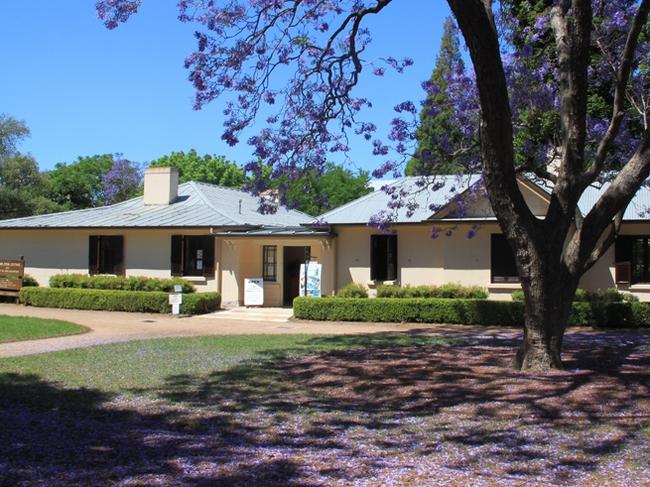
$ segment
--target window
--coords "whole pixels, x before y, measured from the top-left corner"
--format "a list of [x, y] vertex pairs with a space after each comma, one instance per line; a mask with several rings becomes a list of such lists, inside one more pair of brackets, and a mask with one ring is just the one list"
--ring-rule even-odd
[[650, 236], [619, 236], [616, 241], [615, 246], [615, 257], [616, 283], [621, 284], [650, 283]]
[[121, 275], [124, 273], [123, 254], [123, 244], [124, 240], [123, 236], [89, 236], [89, 274], [104, 274]]
[[519, 282], [519, 276], [515, 261], [514, 255], [505, 237], [501, 234], [491, 234], [491, 281], [494, 283]]
[[268, 281], [275, 282], [277, 279], [277, 246], [263, 246], [263, 277], [264, 281]]
[[171, 242], [171, 272], [173, 276], [186, 276], [209, 277], [214, 276], [214, 237], [210, 236], [193, 236], [173, 235]]
[[378, 281], [391, 281], [397, 279], [397, 235], [371, 235], [371, 280]]

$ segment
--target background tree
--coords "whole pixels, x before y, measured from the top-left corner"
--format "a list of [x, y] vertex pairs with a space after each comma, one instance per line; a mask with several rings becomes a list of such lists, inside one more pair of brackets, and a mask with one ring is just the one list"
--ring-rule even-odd
[[[470, 53], [475, 75], [473, 84], [459, 79], [449, 84], [448, 95], [458, 105], [452, 117], [467, 119], [464, 147], [480, 141], [480, 160], [485, 188], [504, 235], [514, 251], [525, 299], [524, 339], [516, 357], [518, 366], [525, 369], [560, 368], [563, 338], [574, 294], [581, 276], [607, 251], [616, 237], [626, 207], [650, 174], [650, 131], [648, 125], [648, 15], [650, 0], [558, 0], [545, 6], [532, 26], [506, 8], [494, 9], [492, 0], [447, 0]], [[257, 119], [263, 106], [268, 126], [248, 140], [254, 156], [247, 168], [256, 169], [259, 159], [272, 168], [273, 176], [295, 178], [297, 172], [323, 169], [331, 153], [348, 152], [347, 138], [353, 133], [372, 142], [372, 152], [385, 160], [374, 174], [394, 173], [410, 156], [418, 123], [416, 106], [411, 100], [398, 104], [387, 142], [376, 137], [377, 126], [363, 116], [372, 103], [354, 91], [365, 68], [382, 77], [387, 67], [400, 71], [412, 64], [412, 60], [389, 57], [373, 62], [363, 57], [372, 37], [366, 25], [368, 18], [382, 13], [392, 0], [309, 1], [269, 0], [216, 4], [199, 0], [184, 0], [179, 3], [181, 20], [198, 24], [198, 49], [185, 60], [196, 91], [196, 109], [225, 94], [235, 94], [226, 106], [223, 139], [235, 145], [243, 131]], [[531, 171], [553, 185], [548, 212], [542, 220], [531, 213], [517, 184], [517, 173]], [[105, 0], [98, 2], [98, 13], [110, 29], [136, 12], [139, 0]], [[586, 216], [578, 213], [577, 203], [587, 186], [608, 179], [610, 183]], [[590, 114], [590, 93], [608, 93], [602, 97], [601, 119]], [[552, 127], [550, 137], [532, 137], [530, 127], [545, 123]], [[285, 73], [287, 64], [294, 68], [282, 84], [271, 84], [277, 72]], [[406, 195], [392, 192], [390, 206], [395, 210]], [[542, 115], [556, 111], [555, 124], [540, 119]], [[423, 180], [419, 188], [437, 188], [436, 183]], [[545, 170], [551, 161], [557, 162], [557, 174]], [[259, 193], [265, 188], [261, 177], [252, 190]], [[526, 157], [518, 158], [515, 143], [521, 135], [519, 147]], [[551, 48], [543, 41], [548, 35], [554, 41]], [[501, 6], [515, 3], [503, 0]]]
[[61, 207], [47, 199], [43, 194], [47, 185], [39, 170], [38, 165], [32, 156], [20, 153], [17, 148], [21, 141], [29, 135], [29, 130], [25, 123], [17, 120], [7, 115], [0, 115], [0, 219], [14, 218], [60, 211]]
[[17, 146], [22, 140], [30, 135], [30, 131], [25, 122], [16, 119], [4, 113], [0, 113], [0, 158], [6, 158], [11, 156], [16, 150]]
[[172, 153], [161, 157], [151, 162], [149, 167], [176, 167], [179, 171], [179, 179], [181, 183], [192, 181], [198, 181], [228, 187], [240, 188], [244, 183], [244, 172], [240, 166], [233, 162], [229, 161], [223, 156], [206, 154], [202, 156], [198, 155], [194, 148], [186, 153], [182, 151]]
[[117, 154], [110, 170], [102, 176], [104, 204], [109, 205], [119, 203], [137, 196], [141, 191], [143, 183], [143, 172], [141, 167], [133, 162], [123, 158], [121, 154]]
[[[370, 179], [368, 173], [360, 170], [356, 173], [332, 163], [327, 163], [322, 174], [318, 174], [314, 171], [302, 174], [300, 178], [289, 183], [284, 193], [286, 199], [285, 203], [289, 206], [297, 209], [312, 216], [318, 216], [329, 210], [340, 206], [356, 199], [372, 191], [368, 184]], [[277, 188], [286, 183], [279, 177], [270, 183], [270, 187]]]
[[111, 170], [115, 161], [113, 154], [104, 154], [77, 158], [75, 162], [69, 164], [63, 163], [57, 163], [53, 169], [45, 174], [49, 185], [48, 196], [52, 201], [69, 209], [78, 209], [89, 208], [103, 205], [105, 200], [103, 176]]
[[450, 86], [458, 79], [467, 78], [456, 27], [452, 18], [447, 16], [444, 24], [443, 33], [435, 67], [430, 80], [424, 85], [428, 95], [422, 105], [419, 118], [419, 125], [415, 133], [417, 144], [414, 156], [405, 166], [405, 175], [410, 176], [437, 174], [456, 174], [464, 171], [462, 160], [458, 155], [458, 150], [466, 150], [466, 160], [475, 160], [479, 148], [475, 145], [461, 149], [466, 138], [463, 123], [471, 126], [472, 120], [459, 120], [453, 117], [457, 107], [449, 95]]

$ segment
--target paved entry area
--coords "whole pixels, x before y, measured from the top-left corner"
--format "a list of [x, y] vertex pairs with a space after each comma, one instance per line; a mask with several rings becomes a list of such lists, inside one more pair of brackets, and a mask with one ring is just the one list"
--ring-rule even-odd
[[203, 316], [203, 318], [220, 319], [260, 322], [283, 323], [287, 323], [293, 315], [293, 310], [289, 308], [251, 307], [237, 307], [219, 311], [209, 314]]
[[[143, 339], [187, 336], [306, 333], [311, 334], [348, 334], [429, 329], [433, 331], [446, 327], [438, 325], [383, 323], [347, 323], [296, 321], [288, 319], [293, 310], [267, 308], [242, 310], [238, 308], [194, 317], [175, 318], [168, 315], [55, 309], [26, 307], [20, 305], [0, 303], [0, 315], [21, 316], [66, 320], [89, 327], [90, 331], [84, 334], [44, 339], [5, 343], [0, 344], [0, 357], [18, 356]], [[464, 333], [470, 327], [463, 327]]]

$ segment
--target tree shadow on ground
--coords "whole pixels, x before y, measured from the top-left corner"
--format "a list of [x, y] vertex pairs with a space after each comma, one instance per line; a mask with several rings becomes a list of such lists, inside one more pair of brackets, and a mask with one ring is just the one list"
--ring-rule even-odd
[[[121, 483], [125, 485], [170, 484], [199, 485], [316, 485], [359, 482], [455, 485], [477, 481], [533, 485], [540, 480], [565, 485], [587, 478], [600, 479], [615, 474], [622, 485], [642, 485], [648, 475], [648, 433], [641, 429], [650, 422], [648, 379], [650, 360], [647, 336], [630, 333], [578, 333], [567, 336], [565, 371], [542, 374], [523, 374], [509, 368], [518, 338], [516, 332], [485, 335], [456, 334], [450, 344], [417, 330], [408, 334], [380, 334], [310, 338], [308, 347], [336, 349], [305, 354], [304, 348], [262, 354], [256, 359], [206, 376], [179, 375], [167, 378], [165, 386], [116, 400], [92, 390], [66, 390], [28, 376], [0, 376], [0, 402], [8, 404], [0, 412], [0, 422], [10, 425], [0, 435], [0, 484], [48, 479], [52, 485]], [[627, 470], [620, 472], [620, 458], [624, 458]]]

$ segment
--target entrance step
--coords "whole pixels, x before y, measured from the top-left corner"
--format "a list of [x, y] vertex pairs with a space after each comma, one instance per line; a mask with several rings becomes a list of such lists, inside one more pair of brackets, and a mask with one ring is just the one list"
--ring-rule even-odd
[[223, 310], [201, 316], [205, 318], [250, 321], [258, 321], [282, 323], [286, 323], [293, 315], [293, 310], [290, 308], [273, 308], [243, 307], [237, 307]]

